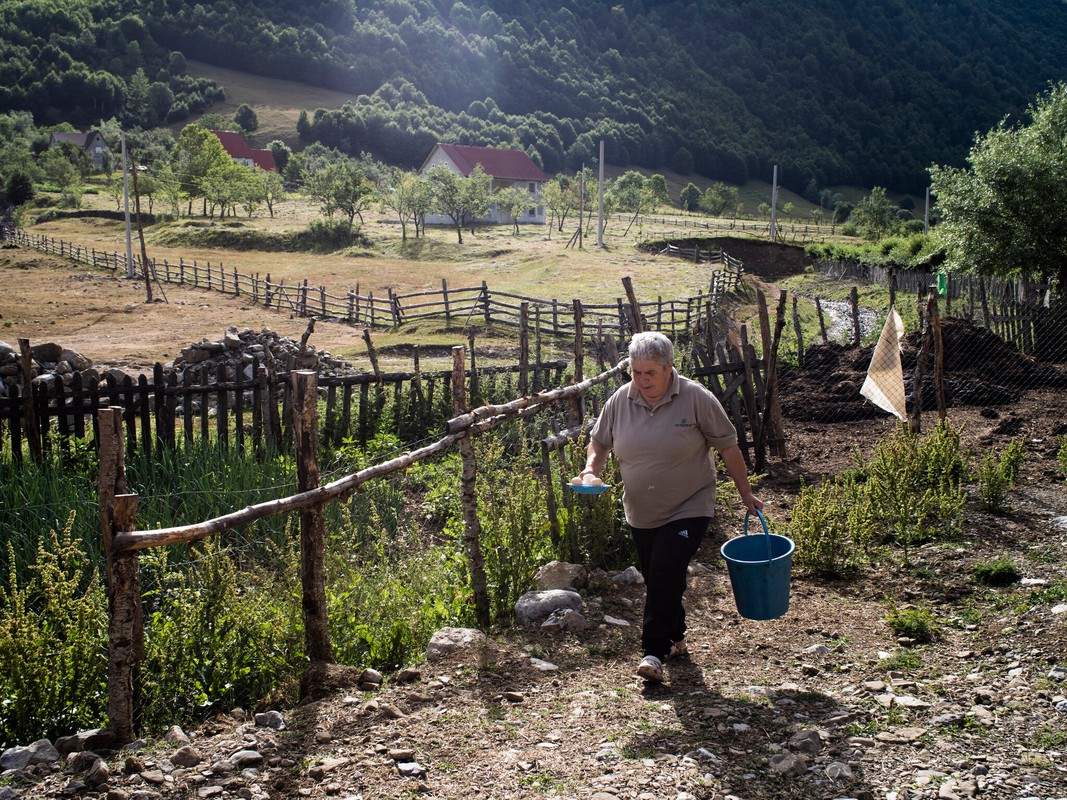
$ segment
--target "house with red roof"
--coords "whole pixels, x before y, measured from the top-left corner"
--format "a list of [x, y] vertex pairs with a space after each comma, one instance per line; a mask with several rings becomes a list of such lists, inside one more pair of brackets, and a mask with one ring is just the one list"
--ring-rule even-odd
[[[520, 150], [437, 143], [424, 162], [419, 173], [424, 174], [432, 167], [443, 165], [462, 177], [468, 177], [479, 164], [485, 173], [491, 177], [491, 187], [494, 192], [516, 186], [523, 188], [530, 192], [536, 204], [517, 221], [521, 224], [530, 223], [545, 224], [546, 216], [541, 200], [547, 177], [526, 152]], [[478, 221], [496, 223], [514, 223], [509, 215], [493, 206], [488, 216]], [[452, 221], [443, 215], [428, 215], [425, 221], [431, 224], [447, 224]]]
[[256, 149], [252, 148], [239, 133], [228, 131], [217, 131], [210, 131], [218, 138], [227, 154], [237, 163], [251, 167], [258, 167], [266, 171], [278, 171], [273, 155], [270, 150]]

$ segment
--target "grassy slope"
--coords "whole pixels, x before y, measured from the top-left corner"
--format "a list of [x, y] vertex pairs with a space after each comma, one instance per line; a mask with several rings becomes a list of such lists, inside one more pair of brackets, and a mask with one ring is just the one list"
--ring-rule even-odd
[[[209, 111], [231, 116], [241, 103], [246, 103], [256, 111], [260, 127], [252, 137], [254, 145], [262, 147], [274, 139], [280, 139], [296, 150], [303, 146], [296, 133], [296, 123], [301, 110], [313, 111], [317, 108], [338, 108], [348, 101], [356, 99], [354, 95], [320, 88], [292, 81], [273, 79], [190, 60], [188, 67], [190, 75], [212, 78], [226, 89], [226, 100], [212, 106]], [[772, 175], [767, 175], [765, 180], [751, 180], [740, 188], [740, 199], [745, 205], [746, 213], [753, 214], [760, 203], [770, 202]], [[672, 197], [676, 202], [682, 188], [691, 182], [703, 191], [713, 182], [696, 174], [685, 176], [666, 170], [656, 170], [665, 176]], [[795, 193], [782, 189], [780, 193], [780, 206], [791, 201], [795, 207], [794, 219], [798, 222], [810, 221], [810, 213], [816, 206]], [[830, 187], [854, 203], [867, 193], [859, 187]], [[606, 165], [605, 172], [608, 178], [619, 177], [626, 169]], [[183, 123], [172, 127], [176, 136]], [[643, 174], [651, 174], [652, 170], [638, 169]], [[922, 198], [914, 198], [919, 208]], [[901, 196], [891, 195], [896, 200]]]

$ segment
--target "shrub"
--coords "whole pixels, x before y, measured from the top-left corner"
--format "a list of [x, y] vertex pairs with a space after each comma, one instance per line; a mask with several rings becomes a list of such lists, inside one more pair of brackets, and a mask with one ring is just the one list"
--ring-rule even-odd
[[890, 627], [897, 636], [906, 637], [918, 642], [929, 642], [938, 636], [938, 626], [935, 618], [930, 610], [922, 608], [909, 608], [897, 609], [895, 605], [890, 602], [890, 612], [887, 621]]
[[1060, 464], [1061, 470], [1064, 476], [1065, 480], [1067, 480], [1067, 435], [1061, 435], [1058, 440], [1059, 445], [1057, 453], [1057, 458]]
[[868, 558], [873, 529], [864, 487], [856, 482], [854, 476], [845, 476], [839, 479], [825, 482], [819, 487], [803, 486], [794, 506], [788, 530], [796, 546], [794, 559], [797, 566], [826, 577], [838, 577], [856, 568]]
[[212, 539], [197, 548], [185, 566], [172, 565], [166, 548], [154, 548], [141, 556], [145, 621], [145, 660], [142, 667], [142, 712], [145, 726], [155, 728], [194, 718], [212, 707], [252, 706], [288, 683], [304, 667], [299, 575], [294, 547], [279, 554], [277, 569], [262, 570], [243, 563], [239, 570], [232, 555]]
[[39, 543], [29, 579], [20, 579], [16, 572], [13, 548], [8, 545], [9, 571], [7, 586], [0, 588], [0, 748], [68, 734], [80, 729], [104, 724], [106, 710], [107, 648], [108, 619], [106, 593], [95, 570], [87, 564], [85, 552], [71, 533], [75, 517], [72, 512], [61, 534], [53, 531]]
[[998, 458], [990, 451], [983, 455], [978, 471], [978, 494], [981, 507], [986, 511], [996, 513], [1006, 510], [1006, 497], [1016, 484], [1025, 451], [1023, 441], [1016, 439], [1009, 443]]
[[898, 424], [894, 432], [879, 443], [869, 462], [865, 466], [860, 456], [856, 456], [858, 473], [866, 478], [870, 511], [876, 525], [884, 526], [891, 539], [902, 546], [907, 560], [910, 546], [936, 537], [956, 534], [962, 526], [963, 510], [966, 497], [962, 487], [966, 472], [966, 465], [959, 452], [960, 431], [942, 421], [925, 439], [910, 432], [905, 424]]
[[1007, 557], [1002, 557], [994, 560], [976, 564], [972, 569], [972, 573], [978, 582], [988, 586], [1005, 586], [1020, 580], [1021, 574], [1015, 562]]

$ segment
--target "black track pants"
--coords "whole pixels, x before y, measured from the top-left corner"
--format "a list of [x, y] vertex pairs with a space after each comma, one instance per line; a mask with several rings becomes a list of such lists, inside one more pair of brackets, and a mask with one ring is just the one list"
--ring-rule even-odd
[[673, 521], [654, 529], [630, 528], [638, 555], [639, 567], [646, 584], [646, 598], [643, 621], [642, 644], [644, 654], [664, 659], [673, 642], [682, 640], [686, 631], [685, 616], [682, 600], [687, 584], [687, 567], [699, 548], [710, 522], [708, 516]]

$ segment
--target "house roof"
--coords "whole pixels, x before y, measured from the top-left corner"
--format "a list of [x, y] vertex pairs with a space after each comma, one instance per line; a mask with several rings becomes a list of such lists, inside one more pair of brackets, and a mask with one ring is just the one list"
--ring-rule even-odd
[[268, 150], [253, 149], [240, 133], [229, 131], [217, 131], [211, 131], [219, 140], [227, 154], [233, 159], [246, 159], [252, 161], [255, 166], [268, 171], [278, 171], [272, 152]]
[[211, 132], [218, 138], [227, 154], [234, 158], [240, 158], [253, 160], [254, 158], [252, 149], [240, 134], [232, 131], [220, 131], [212, 130]]
[[51, 135], [52, 142], [59, 143], [70, 143], [83, 148], [88, 146], [93, 138], [97, 135], [97, 131], [90, 131], [88, 132], [53, 132]]
[[499, 179], [544, 182], [548, 179], [528, 154], [521, 150], [492, 148], [486, 147], [437, 143], [434, 148], [439, 149], [448, 156], [465, 177], [471, 173], [479, 163], [485, 172], [492, 177]]
[[272, 152], [271, 150], [252, 149], [254, 165], [266, 171], [270, 171], [279, 172]]

